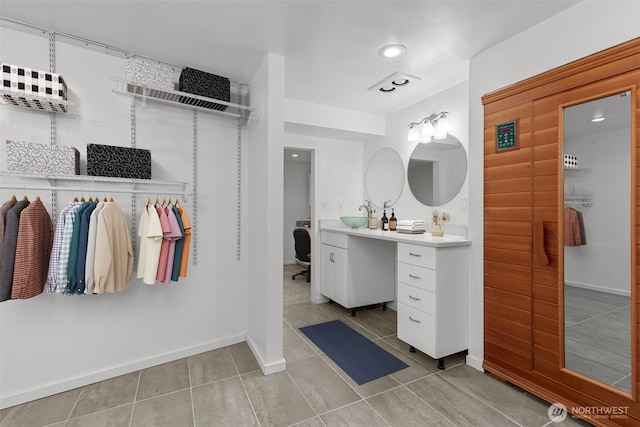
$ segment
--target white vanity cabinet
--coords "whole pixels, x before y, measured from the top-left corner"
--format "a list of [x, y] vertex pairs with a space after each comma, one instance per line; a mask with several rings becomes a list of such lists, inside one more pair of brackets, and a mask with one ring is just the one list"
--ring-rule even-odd
[[[354, 308], [374, 304], [391, 302], [395, 300], [395, 274], [396, 262], [394, 242], [380, 241], [364, 237], [358, 237], [346, 234], [321, 230], [320, 284], [320, 293], [346, 308]], [[354, 310], [351, 315], [356, 315]]]
[[397, 246], [397, 286], [398, 290], [397, 313], [398, 318], [397, 337], [410, 345], [413, 351], [416, 348], [439, 361], [439, 368], [444, 369], [444, 357], [467, 349], [467, 289], [468, 263], [467, 246], [455, 246], [435, 247], [399, 242]]

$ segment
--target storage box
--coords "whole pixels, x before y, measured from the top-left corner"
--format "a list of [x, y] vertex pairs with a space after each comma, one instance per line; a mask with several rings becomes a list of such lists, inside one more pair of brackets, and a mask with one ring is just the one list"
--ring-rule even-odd
[[16, 95], [6, 94], [1, 95], [5, 101], [9, 104], [48, 111], [63, 112], [67, 113], [67, 104], [60, 100], [54, 100], [48, 101], [48, 100]]
[[151, 154], [150, 150], [125, 147], [94, 144], [87, 144], [87, 173], [91, 176], [99, 176], [129, 178], [142, 179], [151, 179]]
[[146, 86], [157, 89], [173, 91], [175, 82], [175, 73], [173, 68], [162, 64], [150, 62], [134, 57], [128, 58], [126, 69], [126, 75], [129, 82]]
[[577, 156], [566, 154], [564, 154], [564, 169], [574, 169], [578, 167]]
[[67, 100], [67, 85], [63, 78], [60, 74], [31, 69], [10, 64], [2, 63], [3, 89], [13, 92], [17, 94], [32, 95], [47, 98]]
[[[181, 72], [179, 80], [179, 91], [190, 93], [200, 96], [230, 102], [230, 80], [224, 77], [191, 68], [184, 68]], [[213, 102], [202, 101], [199, 103], [193, 104], [202, 107], [222, 111], [226, 110], [227, 106]], [[185, 97], [180, 102], [191, 104], [190, 100]]]
[[76, 148], [56, 145], [41, 144], [19, 141], [10, 141], [6, 141], [7, 147], [7, 170], [12, 172], [37, 173], [55, 175], [80, 175], [80, 153]]

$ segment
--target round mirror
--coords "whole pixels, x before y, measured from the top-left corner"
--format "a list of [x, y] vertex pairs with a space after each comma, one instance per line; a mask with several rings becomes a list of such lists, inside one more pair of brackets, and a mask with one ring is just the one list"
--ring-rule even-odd
[[447, 138], [429, 143], [418, 143], [409, 160], [407, 173], [409, 186], [415, 198], [423, 204], [432, 207], [444, 205], [452, 200], [458, 194], [465, 180], [467, 171], [467, 156], [464, 148], [458, 139], [448, 134]]
[[404, 168], [402, 160], [397, 152], [390, 148], [381, 148], [370, 160], [367, 168], [366, 179], [366, 185], [368, 194], [370, 199], [373, 204], [379, 207], [383, 207], [385, 201], [390, 206], [396, 202], [400, 196], [404, 185]]

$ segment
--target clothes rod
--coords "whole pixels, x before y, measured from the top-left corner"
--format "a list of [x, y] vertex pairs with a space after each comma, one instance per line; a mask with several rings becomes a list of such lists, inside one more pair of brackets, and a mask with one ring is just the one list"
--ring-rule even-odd
[[93, 188], [64, 187], [48, 186], [30, 186], [8, 185], [0, 185], [0, 189], [31, 191], [50, 191], [54, 190], [59, 191], [66, 191], [79, 192], [83, 194], [98, 193], [103, 193], [107, 194], [112, 193], [141, 194], [149, 195], [154, 194], [172, 195], [191, 196], [192, 194], [180, 191], [162, 191], [140, 190], [116, 189], [107, 189], [109, 190]]

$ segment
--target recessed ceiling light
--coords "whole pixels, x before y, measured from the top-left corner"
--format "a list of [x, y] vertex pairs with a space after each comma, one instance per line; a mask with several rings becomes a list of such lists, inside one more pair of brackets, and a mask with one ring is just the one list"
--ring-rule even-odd
[[393, 58], [405, 53], [407, 49], [404, 45], [400, 44], [389, 44], [384, 46], [378, 51], [380, 55], [386, 58]]
[[290, 155], [295, 158], [298, 157], [299, 157], [299, 155], [294, 153], [295, 154]]
[[595, 117], [591, 119], [591, 122], [600, 122], [605, 120], [605, 117], [601, 116], [597, 117]]

